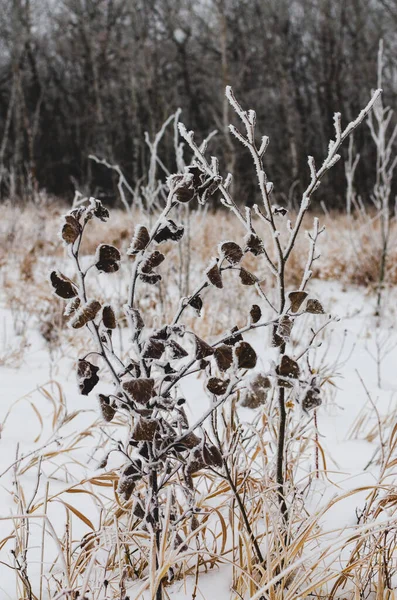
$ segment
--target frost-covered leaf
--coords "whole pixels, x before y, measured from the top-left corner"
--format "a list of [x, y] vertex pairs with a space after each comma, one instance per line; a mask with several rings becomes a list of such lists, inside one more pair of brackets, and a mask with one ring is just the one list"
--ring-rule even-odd
[[146, 283], [150, 285], [154, 285], [160, 281], [161, 279], [161, 275], [157, 273], [152, 272], [152, 273], [145, 274], [147, 273], [139, 273], [139, 278], [145, 283]]
[[165, 349], [165, 345], [163, 341], [154, 339], [150, 337], [145, 344], [142, 355], [142, 358], [147, 359], [160, 359]]
[[175, 447], [178, 451], [182, 451], [186, 449], [192, 449], [197, 446], [201, 443], [201, 438], [192, 432], [190, 432], [179, 439], [177, 445], [176, 443]]
[[188, 356], [188, 352], [181, 346], [176, 342], [172, 339], [169, 343], [170, 353], [171, 351], [171, 357], [174, 359], [180, 359], [185, 357]]
[[88, 395], [100, 380], [97, 374], [99, 370], [99, 368], [88, 361], [84, 359], [79, 359], [77, 366], [77, 378], [79, 390], [82, 395]]
[[215, 261], [206, 271], [206, 275], [210, 283], [214, 286], [222, 290], [223, 286], [223, 285], [221, 273], [220, 269], [219, 269], [217, 261]]
[[245, 369], [251, 369], [255, 367], [257, 362], [257, 356], [255, 351], [252, 347], [248, 342], [242, 341], [237, 344], [234, 348], [235, 355], [237, 360], [237, 364], [238, 368]]
[[95, 265], [99, 272], [112, 273], [118, 271], [121, 257], [120, 253], [118, 249], [111, 245], [105, 244], [100, 244], [96, 250], [95, 261]]
[[139, 310], [131, 307], [126, 304], [123, 308], [125, 313], [136, 333], [141, 332], [144, 328], [144, 323], [143, 319]]
[[77, 296], [78, 292], [77, 286], [68, 278], [58, 271], [53, 271], [50, 276], [51, 283], [53, 287], [56, 294], [60, 297], [64, 299], [69, 299], [73, 298]]
[[230, 241], [225, 241], [220, 246], [220, 251], [226, 259], [230, 264], [235, 265], [239, 263], [243, 257], [243, 252], [241, 248], [237, 243]]
[[66, 244], [72, 244], [76, 241], [80, 234], [82, 230], [82, 228], [80, 224], [75, 217], [69, 214], [64, 217], [65, 221], [62, 227], [61, 234], [62, 239], [64, 240]]
[[308, 295], [307, 292], [301, 291], [293, 291], [288, 294], [288, 297], [291, 303], [291, 311], [294, 313], [298, 312], [302, 304]]
[[275, 215], [285, 216], [286, 215], [288, 211], [286, 208], [273, 205], [272, 208], [272, 213]]
[[308, 389], [301, 402], [301, 405], [304, 412], [308, 412], [313, 409], [316, 408], [322, 404], [322, 401], [319, 388], [315, 387]]
[[77, 329], [81, 328], [89, 322], [95, 319], [97, 314], [101, 308], [101, 304], [95, 300], [91, 300], [79, 308], [77, 312], [73, 315], [69, 323], [72, 328]]
[[156, 420], [140, 417], [134, 427], [132, 433], [132, 439], [136, 441], [153, 441], [155, 435], [158, 428], [158, 423]]
[[225, 344], [223, 344], [215, 348], [214, 355], [215, 361], [220, 371], [224, 372], [229, 369], [233, 362], [233, 352], [232, 347]]
[[305, 312], [313, 314], [325, 314], [324, 308], [323, 307], [319, 300], [315, 299], [309, 299], [307, 302]]
[[254, 373], [251, 377], [245, 379], [246, 387], [241, 394], [239, 403], [241, 406], [253, 409], [265, 404], [271, 384], [270, 379], [265, 375], [261, 373]]
[[214, 349], [208, 344], [203, 340], [197, 336], [195, 336], [195, 357], [198, 361], [214, 354]]
[[190, 299], [188, 303], [196, 312], [199, 317], [203, 306], [203, 302], [200, 296], [197, 294]]
[[238, 328], [239, 327], [235, 326], [230, 330], [230, 336], [224, 339], [224, 344], [228, 345], [229, 346], [233, 346], [239, 342], [243, 340], [243, 338], [241, 334], [235, 332], [238, 332]]
[[294, 322], [294, 320], [287, 316], [283, 316], [285, 317], [282, 317], [278, 325], [277, 331], [278, 335], [282, 337], [285, 342], [289, 341]]
[[287, 355], [283, 355], [279, 366], [276, 370], [279, 375], [286, 377], [295, 379], [299, 378], [300, 373], [300, 369], [298, 363]]
[[207, 388], [210, 392], [211, 393], [218, 396], [218, 395], [222, 395], [226, 393], [228, 386], [230, 382], [229, 380], [223, 380], [219, 378], [214, 377], [210, 377], [207, 383]]
[[154, 268], [158, 267], [165, 259], [165, 257], [161, 252], [157, 251], [154, 251], [150, 256], [145, 259], [141, 265], [140, 270], [142, 273], [146, 273], [147, 274], [152, 272]]
[[222, 456], [219, 450], [215, 445], [211, 444], [205, 444], [202, 451], [204, 461], [207, 466], [221, 468], [223, 465], [223, 461]]
[[258, 280], [255, 275], [254, 275], [242, 267], [240, 268], [240, 272], [239, 274], [241, 282], [243, 285], [250, 286], [255, 285], [255, 284]]
[[91, 200], [93, 207], [93, 213], [95, 217], [104, 222], [109, 218], [109, 211], [105, 208], [100, 200], [93, 198]]
[[102, 317], [103, 323], [105, 328], [110, 329], [115, 329], [116, 327], [116, 320], [114, 312], [111, 306], [109, 305], [104, 305], [102, 311]]
[[251, 308], [250, 313], [251, 320], [254, 324], [260, 321], [262, 314], [260, 307], [258, 305], [254, 304]]
[[150, 239], [149, 233], [146, 227], [142, 225], [137, 225], [135, 229], [134, 235], [130, 246], [127, 251], [127, 255], [133, 255], [137, 254], [145, 249], [149, 243]]
[[114, 417], [116, 413], [116, 412], [115, 408], [111, 404], [109, 396], [107, 396], [103, 394], [99, 394], [98, 399], [99, 397], [99, 403], [101, 412], [103, 419], [107, 422], [111, 422]]
[[172, 241], [177, 242], [181, 239], [184, 233], [184, 226], [178, 226], [173, 220], [168, 220], [161, 225], [154, 236], [154, 240], [156, 243], [160, 243], [168, 241]]
[[137, 379], [131, 380], [123, 382], [122, 387], [131, 398], [132, 400], [141, 404], [146, 405], [154, 395], [154, 380], [150, 378], [141, 378]]
[[253, 255], [257, 256], [265, 252], [264, 248], [263, 243], [260, 238], [256, 235], [252, 233], [249, 233], [245, 238], [245, 251], [250, 251]]
[[75, 313], [78, 309], [81, 303], [80, 298], [78, 297], [74, 297], [76, 298], [71, 299], [66, 305], [64, 312], [64, 317], [69, 317]]

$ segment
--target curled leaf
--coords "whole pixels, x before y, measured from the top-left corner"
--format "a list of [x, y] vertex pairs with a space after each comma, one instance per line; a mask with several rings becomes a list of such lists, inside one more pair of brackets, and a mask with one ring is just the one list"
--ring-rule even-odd
[[170, 353], [171, 351], [171, 357], [174, 359], [180, 359], [185, 357], [188, 356], [188, 352], [181, 346], [176, 342], [172, 339], [169, 343]]
[[195, 310], [197, 315], [200, 316], [203, 305], [203, 302], [200, 296], [197, 294], [190, 299], [188, 303]]
[[115, 409], [111, 404], [109, 396], [103, 395], [105, 394], [99, 394], [98, 399], [99, 397], [99, 400], [100, 408], [103, 419], [107, 422], [111, 422], [114, 417], [116, 413]]
[[149, 257], [145, 259], [141, 265], [140, 270], [143, 273], [150, 273], [164, 261], [165, 257], [161, 252], [157, 251], [154, 251]]
[[142, 225], [137, 225], [134, 234], [131, 244], [127, 251], [127, 255], [134, 255], [145, 249], [149, 243], [150, 239], [149, 233], [146, 227]]
[[88, 361], [84, 359], [79, 359], [77, 366], [77, 378], [79, 390], [82, 395], [88, 395], [100, 380], [97, 374], [99, 368]]
[[70, 299], [76, 297], [78, 293], [77, 286], [68, 278], [58, 271], [53, 271], [50, 276], [51, 283], [53, 287], [56, 294], [60, 297], [64, 299]]
[[178, 242], [182, 237], [184, 233], [184, 226], [178, 226], [175, 222], [171, 220], [167, 220], [164, 224], [160, 225], [154, 237], [154, 241], [157, 243], [160, 243], [168, 241], [173, 241]]
[[81, 226], [77, 219], [73, 216], [69, 214], [65, 216], [65, 222], [62, 227], [61, 234], [62, 239], [68, 244], [72, 244], [76, 241], [80, 234], [82, 230]]
[[236, 243], [231, 241], [227, 241], [220, 245], [220, 250], [223, 255], [230, 264], [235, 265], [239, 263], [243, 257], [243, 252], [240, 246]]
[[250, 251], [253, 255], [257, 256], [265, 252], [265, 249], [262, 240], [256, 235], [252, 233], [247, 235], [245, 238], [246, 248], [245, 246], [245, 251]]
[[106, 244], [100, 244], [96, 250], [95, 261], [95, 265], [99, 272], [112, 273], [118, 271], [121, 257], [119, 250], [113, 246]]
[[85, 304], [74, 314], [69, 323], [72, 328], [77, 329], [81, 328], [89, 322], [95, 319], [97, 314], [101, 308], [101, 304], [95, 300], [91, 300]]
[[307, 292], [301, 291], [293, 291], [288, 294], [288, 297], [291, 303], [291, 311], [294, 313], [298, 312], [302, 304], [308, 295]]

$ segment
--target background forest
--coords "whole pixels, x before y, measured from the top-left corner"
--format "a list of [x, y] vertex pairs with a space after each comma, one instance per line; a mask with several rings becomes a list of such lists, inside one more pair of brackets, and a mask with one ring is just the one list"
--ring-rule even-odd
[[[120, 166], [134, 189], [147, 169], [150, 151], [143, 137], [146, 130], [152, 138], [166, 118], [180, 106], [183, 120], [202, 138], [216, 128], [221, 135], [210, 143], [212, 151], [220, 158], [221, 166], [235, 175], [235, 194], [244, 194], [244, 201], [253, 204], [254, 186], [244, 177], [250, 161], [243, 149], [233, 144], [227, 126], [233, 116], [224, 95], [225, 86], [231, 83], [242, 104], [256, 107], [258, 118], [271, 138], [273, 150], [268, 166], [279, 194], [290, 200], [300, 196], [307, 182], [306, 158], [309, 153], [321, 158], [333, 131], [330, 117], [337, 109], [350, 121], [366, 102], [371, 87], [376, 87], [376, 64], [379, 39], [384, 39], [384, 105], [395, 105], [397, 86], [395, 74], [397, 10], [394, 0], [150, 0], [1, 0], [0, 5], [0, 187], [2, 197], [35, 195], [40, 189], [62, 197], [71, 197], [75, 188], [108, 200], [118, 198], [112, 172], [88, 159], [92, 153]], [[368, 128], [360, 128], [355, 141], [361, 155], [356, 178], [359, 194], [373, 186], [373, 164], [375, 153]], [[323, 188], [329, 207], [344, 204], [344, 175], [342, 162]], [[160, 157], [171, 171], [175, 160], [171, 130], [162, 143]]]

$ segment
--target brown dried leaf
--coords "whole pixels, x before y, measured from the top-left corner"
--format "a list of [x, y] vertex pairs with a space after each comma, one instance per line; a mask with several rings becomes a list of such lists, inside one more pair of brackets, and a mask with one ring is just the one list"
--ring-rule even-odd
[[152, 272], [152, 273], [145, 274], [147, 273], [139, 273], [139, 278], [145, 283], [146, 283], [150, 285], [154, 285], [160, 281], [161, 279], [161, 275], [157, 273]]
[[73, 316], [70, 321], [70, 326], [75, 329], [79, 329], [94, 319], [101, 308], [101, 304], [95, 300], [91, 300], [82, 306]]
[[185, 357], [188, 356], [188, 352], [181, 346], [176, 342], [172, 339], [169, 343], [170, 353], [171, 351], [171, 357], [174, 359], [180, 359]]
[[132, 400], [141, 404], [145, 406], [154, 395], [154, 380], [150, 378], [140, 378], [124, 382], [122, 385], [123, 388], [126, 392], [132, 399]]
[[198, 316], [200, 316], [203, 305], [203, 303], [201, 298], [198, 294], [190, 299], [188, 303], [196, 312]]
[[109, 396], [103, 395], [104, 394], [99, 394], [98, 399], [99, 397], [99, 402], [102, 416], [105, 421], [107, 422], [111, 422], [114, 417], [116, 413], [116, 411], [112, 405], [111, 405]]
[[75, 297], [75, 298], [70, 300], [66, 305], [64, 312], [64, 317], [69, 317], [77, 311], [79, 307], [81, 302], [79, 297]]
[[257, 362], [257, 356], [255, 351], [252, 347], [248, 342], [243, 341], [236, 345], [234, 349], [237, 361], [238, 368], [245, 369], [251, 369], [255, 367]]
[[254, 304], [251, 308], [250, 313], [251, 320], [254, 324], [260, 321], [262, 314], [260, 307], [258, 305]]
[[109, 305], [104, 305], [102, 311], [102, 318], [104, 326], [108, 329], [115, 329], [116, 327], [116, 320], [114, 312], [111, 306]]
[[88, 361], [83, 359], [79, 359], [77, 366], [77, 378], [79, 390], [82, 395], [88, 395], [100, 380], [97, 374], [99, 368]]
[[73, 281], [68, 278], [58, 271], [53, 271], [50, 276], [51, 283], [53, 287], [56, 294], [60, 297], [64, 299], [69, 299], [73, 298], [77, 296], [78, 292], [77, 288]]
[[100, 244], [96, 250], [95, 261], [96, 261], [95, 265], [99, 272], [112, 273], [118, 271], [121, 257], [119, 250], [113, 246], [106, 244]]
[[243, 257], [243, 252], [240, 246], [236, 242], [228, 241], [221, 244], [220, 249], [221, 252], [229, 263], [235, 265], [239, 263]]
[[180, 443], [184, 448], [191, 449], [195, 447], [201, 443], [201, 438], [192, 432], [190, 432], [178, 440], [178, 447]]
[[313, 314], [325, 314], [324, 308], [323, 307], [319, 300], [315, 299], [309, 299], [307, 302], [305, 312]]
[[148, 257], [144, 260], [139, 270], [143, 273], [148, 274], [152, 272], [154, 268], [158, 267], [165, 259], [165, 257], [160, 251], [155, 251]]
[[151, 338], [149, 338], [145, 344], [142, 355], [142, 358], [147, 359], [160, 359], [165, 349], [165, 345], [163, 341]]
[[228, 386], [230, 382], [229, 380], [225, 380], [225, 381], [219, 378], [213, 377], [212, 377], [208, 380], [207, 384], [207, 388], [210, 392], [211, 393], [218, 396], [226, 393]]
[[212, 444], [208, 444], [203, 447], [203, 458], [206, 465], [209, 466], [221, 468], [223, 465], [223, 459], [221, 454], [219, 450], [216, 446]]
[[184, 226], [178, 226], [173, 220], [167, 220], [164, 224], [160, 226], [155, 235], [153, 240], [157, 243], [160, 243], [168, 241], [172, 241], [177, 242], [181, 239], [184, 233]]
[[153, 441], [156, 432], [158, 427], [157, 421], [151, 419], [147, 419], [140, 417], [133, 429], [132, 434], [132, 439], [136, 441]]
[[264, 248], [263, 243], [260, 238], [256, 235], [251, 233], [252, 234], [248, 234], [245, 238], [246, 248], [245, 246], [245, 251], [250, 251], [253, 255], [257, 256], [265, 252]]
[[288, 294], [289, 299], [291, 303], [291, 311], [294, 313], [298, 312], [302, 304], [308, 295], [307, 292], [301, 291], [293, 291]]
[[277, 372], [279, 375], [295, 379], [299, 378], [300, 373], [300, 369], [298, 363], [287, 355], [283, 355], [281, 359], [281, 363], [277, 369]]
[[241, 282], [243, 285], [250, 286], [255, 285], [255, 284], [258, 280], [255, 275], [254, 275], [242, 267], [240, 268], [240, 272], [239, 274]]
[[76, 218], [71, 215], [65, 215], [65, 222], [62, 228], [61, 233], [62, 239], [68, 244], [73, 244], [79, 236], [81, 232], [82, 228]]
[[235, 326], [230, 330], [231, 336], [224, 339], [224, 344], [225, 344], [229, 346], [233, 346], [239, 342], [244, 340], [241, 334], [236, 334], [235, 332], [239, 330], [237, 326]]
[[206, 271], [206, 275], [210, 283], [214, 286], [220, 289], [224, 288], [223, 287], [222, 276], [217, 262], [216, 262]]
[[215, 361], [220, 371], [224, 372], [229, 369], [233, 362], [233, 352], [232, 347], [225, 344], [222, 344], [215, 349], [214, 354]]
[[214, 349], [208, 344], [203, 340], [197, 336], [195, 336], [195, 357], [198, 361], [214, 354]]
[[127, 255], [134, 255], [145, 249], [149, 243], [150, 239], [149, 233], [146, 227], [142, 225], [137, 225], [135, 229], [134, 235], [130, 246], [127, 251]]

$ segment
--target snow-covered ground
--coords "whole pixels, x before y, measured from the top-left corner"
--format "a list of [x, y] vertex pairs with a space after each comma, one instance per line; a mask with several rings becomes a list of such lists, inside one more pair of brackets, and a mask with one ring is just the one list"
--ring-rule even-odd
[[[33, 327], [18, 328], [14, 313], [3, 304], [0, 311], [1, 355], [12, 357], [0, 367], [1, 391], [0, 416], [0, 598], [14, 600], [18, 597], [16, 589], [17, 574], [9, 565], [16, 567], [23, 573], [23, 553], [19, 555], [17, 566], [11, 552], [15, 545], [13, 537], [22, 514], [30, 513], [29, 528], [18, 529], [19, 545], [28, 534], [26, 562], [29, 579], [38, 595], [40, 574], [50, 578], [62, 570], [60, 556], [67, 562], [83, 536], [100, 528], [112, 499], [113, 469], [118, 466], [116, 454], [112, 454], [106, 469], [97, 469], [109, 437], [119, 440], [123, 433], [120, 427], [104, 425], [99, 418], [95, 396], [80, 396], [76, 385], [74, 368], [75, 352], [67, 348], [52, 351], [38, 330], [38, 323], [33, 319]], [[325, 340], [315, 352], [313, 363], [329, 373], [324, 402], [317, 414], [319, 440], [326, 462], [326, 477], [320, 452], [320, 478], [312, 478], [309, 492], [305, 496], [306, 511], [311, 515], [328, 505], [335, 496], [347, 496], [326, 511], [320, 521], [323, 531], [331, 532], [326, 540], [335, 539], [335, 544], [357, 524], [371, 486], [377, 483], [380, 471], [380, 458], [387, 448], [389, 435], [397, 414], [397, 335], [394, 310], [379, 323], [374, 318], [374, 297], [363, 294], [363, 290], [334, 283], [316, 281], [312, 287], [328, 312], [340, 318], [328, 326]], [[200, 573], [197, 589], [193, 575], [166, 588], [172, 600], [197, 597], [207, 600], [230, 600], [233, 568], [225, 562], [206, 573]], [[203, 394], [203, 382], [191, 377], [182, 383], [191, 416], [196, 419], [207, 409], [208, 398]], [[272, 355], [258, 332], [248, 338], [260, 355], [257, 370], [266, 370]], [[89, 584], [93, 598], [105, 598], [100, 574], [96, 572]], [[314, 452], [300, 466], [295, 476], [304, 478], [314, 466]], [[140, 582], [130, 584], [130, 599], [149, 598], [150, 592], [140, 595]], [[258, 410], [239, 408], [240, 420], [249, 422], [258, 414]], [[390, 472], [388, 482], [395, 485], [397, 477]], [[390, 309], [394, 303], [393, 294], [387, 300]], [[42, 598], [49, 598], [44, 582]], [[58, 557], [55, 571], [50, 572], [52, 563]], [[339, 552], [334, 559], [342, 560]], [[301, 419], [310, 419], [302, 413]]]

